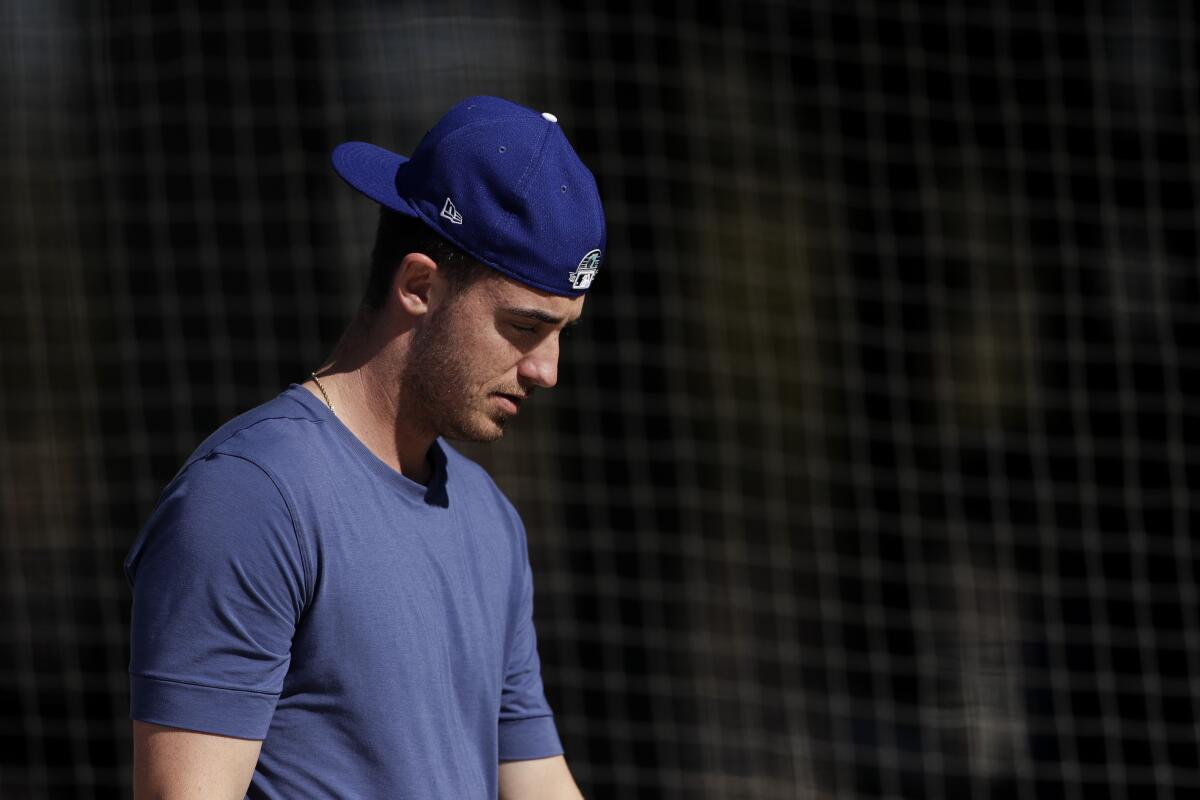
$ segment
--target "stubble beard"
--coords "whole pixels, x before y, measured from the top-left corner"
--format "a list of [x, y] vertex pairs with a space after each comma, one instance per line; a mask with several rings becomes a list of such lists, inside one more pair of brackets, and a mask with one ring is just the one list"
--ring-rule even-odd
[[495, 441], [503, 437], [505, 424], [511, 416], [498, 409], [486, 407], [487, 394], [473, 384], [470, 358], [463, 348], [455, 344], [456, 338], [448, 317], [453, 311], [449, 307], [436, 312], [438, 316], [416, 330], [409, 350], [403, 382], [408, 401], [399, 405], [403, 414], [406, 407], [416, 410], [437, 434], [453, 440], [484, 443]]

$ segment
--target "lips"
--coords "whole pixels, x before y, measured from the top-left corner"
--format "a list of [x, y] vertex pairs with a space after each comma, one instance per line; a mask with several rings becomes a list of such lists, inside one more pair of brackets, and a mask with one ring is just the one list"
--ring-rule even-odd
[[516, 414], [519, 410], [521, 404], [524, 398], [523, 396], [497, 392], [493, 396], [500, 400], [501, 404], [509, 414]]

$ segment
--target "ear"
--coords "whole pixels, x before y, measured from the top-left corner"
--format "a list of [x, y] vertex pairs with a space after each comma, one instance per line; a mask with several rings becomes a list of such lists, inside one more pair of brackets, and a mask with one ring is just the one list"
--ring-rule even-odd
[[394, 272], [392, 286], [392, 296], [406, 313], [412, 316], [421, 316], [429, 312], [437, 274], [437, 264], [423, 253], [408, 253]]

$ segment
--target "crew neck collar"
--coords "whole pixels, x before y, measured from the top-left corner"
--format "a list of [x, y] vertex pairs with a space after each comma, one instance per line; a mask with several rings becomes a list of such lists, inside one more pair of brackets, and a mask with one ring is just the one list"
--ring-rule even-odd
[[318, 398], [298, 383], [292, 383], [283, 393], [298, 402], [329, 430], [342, 445], [346, 447], [373, 473], [411, 498], [426, 504], [444, 507], [448, 506], [448, 481], [447, 458], [441, 437], [436, 438], [430, 447], [427, 456], [431, 463], [430, 477], [427, 484], [421, 484], [385, 463], [368, 447]]

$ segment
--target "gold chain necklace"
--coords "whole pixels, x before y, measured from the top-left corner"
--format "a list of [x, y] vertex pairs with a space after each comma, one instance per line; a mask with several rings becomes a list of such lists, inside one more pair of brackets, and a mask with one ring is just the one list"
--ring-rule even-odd
[[336, 416], [333, 405], [320, 380], [314, 371], [311, 375], [327, 404], [330, 411]]

